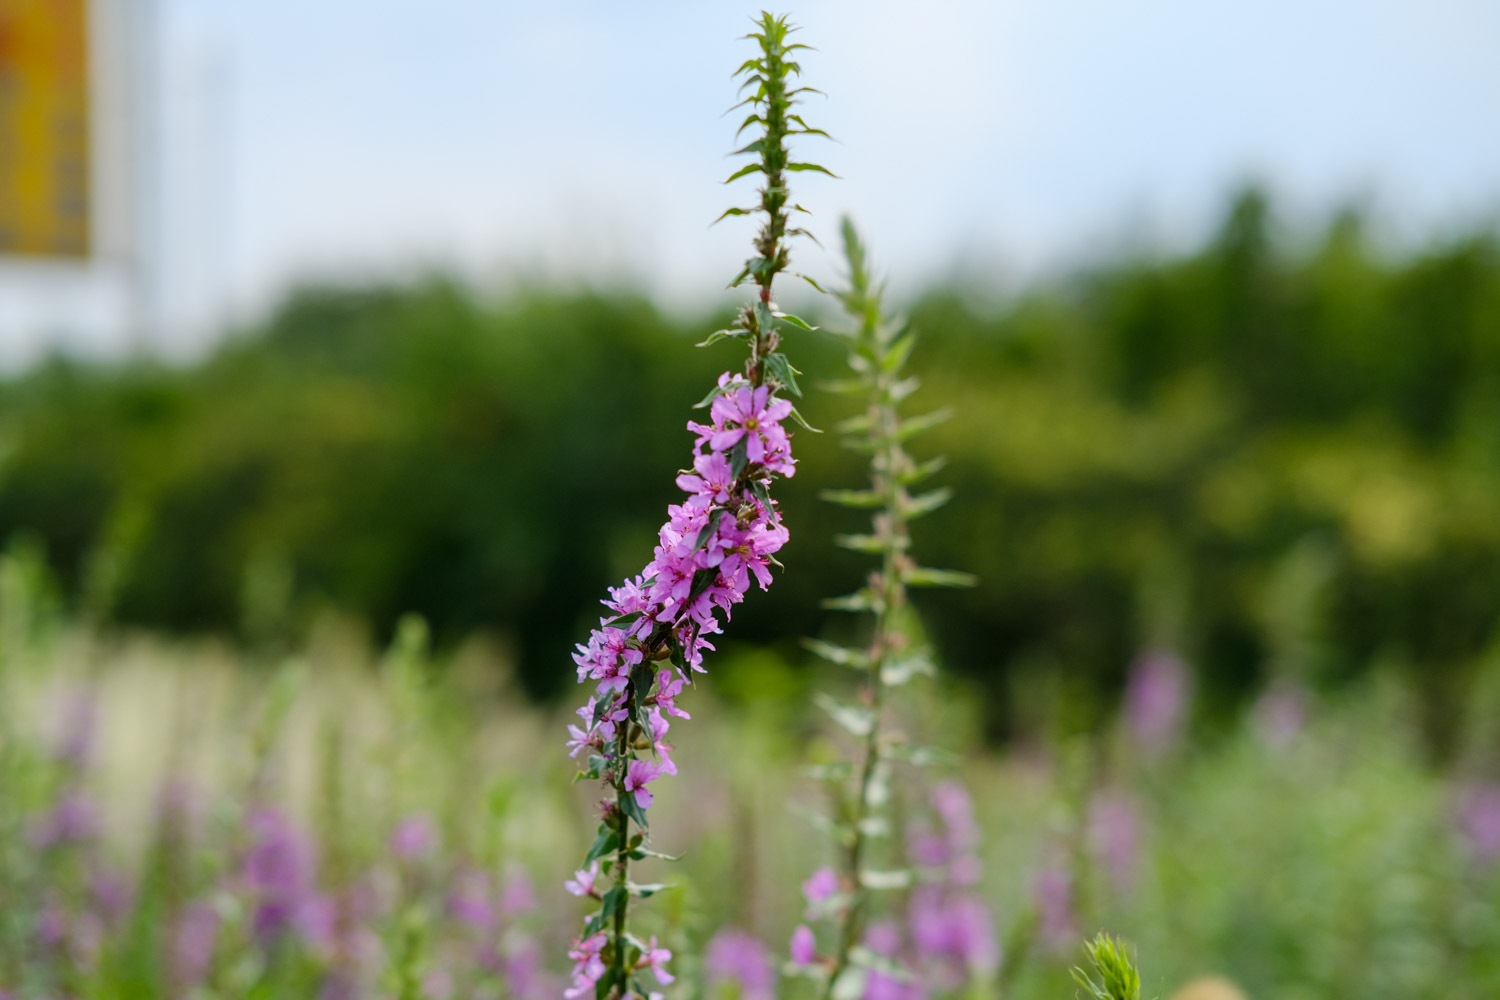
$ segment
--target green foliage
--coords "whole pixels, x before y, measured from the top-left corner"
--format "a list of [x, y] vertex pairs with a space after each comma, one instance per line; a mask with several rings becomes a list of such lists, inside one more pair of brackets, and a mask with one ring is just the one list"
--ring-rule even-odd
[[[909, 304], [924, 345], [907, 366], [924, 380], [923, 396], [960, 414], [914, 441], [951, 457], [942, 479], [956, 494], [938, 517], [912, 522], [923, 562], [975, 571], [980, 585], [922, 607], [946, 663], [980, 682], [992, 737], [1035, 735], [1013, 712], [1022, 674], [1060, 662], [1100, 706], [1111, 699], [1134, 652], [1151, 638], [1140, 567], [1166, 561], [1183, 568], [1182, 652], [1202, 670], [1205, 722], [1220, 720], [1288, 656], [1291, 623], [1271, 598], [1293, 546], [1316, 547], [1323, 617], [1308, 682], [1342, 686], [1388, 653], [1423, 677], [1431, 743], [1446, 747], [1460, 682], [1500, 626], [1500, 292], [1500, 254], [1492, 235], [1457, 237], [1405, 255], [1377, 254], [1351, 215], [1303, 250], [1271, 241], [1265, 201], [1248, 196], [1232, 208], [1220, 233], [1192, 254], [1123, 260], [986, 305], [962, 285], [930, 290]], [[409, 286], [307, 290], [262, 323], [193, 365], [50, 363], [0, 382], [0, 536], [40, 546], [68, 606], [96, 608], [118, 623], [182, 631], [246, 631], [283, 644], [329, 605], [368, 618], [383, 637], [406, 610], [423, 614], [443, 647], [480, 628], [513, 636], [528, 689], [541, 695], [569, 682], [557, 661], [590, 623], [599, 580], [617, 578], [643, 562], [673, 485], [639, 470], [677, 467], [688, 437], [666, 434], [724, 366], [724, 346], [685, 350], [734, 316], [681, 319], [621, 293], [527, 291], [497, 300], [439, 279]], [[791, 548], [778, 586], [736, 612], [736, 633], [748, 639], [818, 633], [820, 597], [847, 589], [861, 557]], [[848, 529], [847, 513], [815, 502], [819, 492], [858, 482], [866, 460], [827, 435], [798, 435], [799, 475], [777, 487], [798, 533], [824, 538]], [[813, 391], [842, 368], [842, 341], [802, 335], [794, 352], [809, 422], [827, 428], [846, 413], [844, 400]]]
[[1140, 977], [1124, 944], [1104, 933], [1100, 933], [1084, 946], [1097, 979], [1083, 970], [1076, 968], [1072, 972], [1079, 986], [1094, 1000], [1140, 1000]]

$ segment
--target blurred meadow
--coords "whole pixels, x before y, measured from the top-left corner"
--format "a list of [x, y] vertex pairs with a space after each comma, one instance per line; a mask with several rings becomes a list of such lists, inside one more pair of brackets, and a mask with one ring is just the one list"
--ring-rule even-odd
[[[436, 276], [404, 284], [308, 288], [195, 365], [55, 359], [6, 379], [0, 399], [6, 449], [0, 488], [4, 849], [6, 916], [0, 928], [0, 976], [23, 996], [538, 996], [554, 994], [573, 908], [556, 890], [588, 838], [588, 800], [562, 751], [572, 646], [589, 628], [601, 585], [641, 563], [669, 493], [659, 472], [681, 461], [684, 416], [722, 361], [689, 345], [716, 320], [679, 318], [624, 294], [553, 289], [495, 298]], [[1269, 236], [1267, 200], [1246, 192], [1203, 248], [1180, 257], [1122, 260], [987, 308], [954, 285], [912, 301], [922, 401], [950, 404], [956, 416], [921, 442], [948, 455], [952, 504], [914, 527], [924, 559], [978, 573], [973, 590], [919, 595], [919, 609], [944, 666], [903, 722], [953, 753], [982, 829], [983, 889], [1000, 955], [991, 987], [1015, 997], [1066, 996], [1081, 934], [1107, 926], [1138, 946], [1148, 989], [1164, 996], [1197, 975], [1227, 975], [1252, 997], [1489, 997], [1500, 987], [1500, 646], [1496, 645], [1500, 507], [1500, 255], [1481, 231], [1392, 259], [1367, 246], [1357, 216], [1338, 216], [1313, 246], [1286, 247]], [[797, 884], [824, 850], [797, 816], [819, 802], [800, 765], [832, 753], [833, 738], [808, 695], [848, 684], [800, 648], [800, 637], [848, 635], [817, 603], [858, 583], [860, 563], [828, 541], [852, 522], [817, 492], [860, 482], [862, 458], [805, 431], [781, 504], [794, 537], [778, 587], [743, 606], [683, 729], [681, 780], [661, 792], [661, 849], [686, 856], [652, 918], [681, 955], [731, 927], [753, 934], [776, 957], [797, 918]], [[682, 997], [765, 990], [715, 967], [681, 967]], [[817, 333], [796, 344], [808, 381], [837, 376], [838, 345]], [[849, 414], [840, 398], [810, 390], [804, 412], [823, 427]]]
[[[1493, 77], [1486, 11], [1417, 33], [1405, 8], [1356, 16], [1320, 6], [1209, 24], [1176, 0], [1087, 39], [1049, 12], [955, 1], [908, 25], [885, 4], [841, 34], [850, 3], [811, 2], [809, 39], [827, 51], [834, 164], [876, 221], [875, 267], [914, 333], [912, 414], [947, 411], [909, 445], [952, 498], [910, 527], [914, 564], [975, 574], [972, 588], [914, 591], [906, 688], [883, 708], [884, 658], [864, 683], [817, 651], [878, 649], [887, 635], [822, 604], [894, 571], [897, 542], [825, 494], [871, 487], [872, 461], [837, 432], [878, 422], [833, 384], [850, 374], [834, 296], [786, 295], [818, 331], [782, 326], [803, 387], [795, 476], [775, 484], [787, 542], [773, 588], [738, 605], [673, 737], [680, 774], [657, 789], [633, 932], [674, 953], [664, 1000], [1034, 1000], [1074, 996], [1084, 940], [1105, 929], [1129, 943], [1147, 997], [1162, 1000], [1478, 1000], [1500, 996], [1500, 229], [1477, 206], [1494, 192], [1493, 135], [1464, 144]], [[443, 2], [420, 31], [402, 4], [362, 20], [332, 5], [293, 25], [294, 5], [162, 2], [163, 39], [217, 22], [245, 62], [243, 135], [231, 136], [229, 59], [184, 80], [168, 55], [133, 100], [164, 124], [157, 208], [133, 206], [129, 319], [84, 329], [110, 287], [85, 304], [6, 227], [38, 206], [0, 196], [0, 1000], [542, 1000], [563, 995], [588, 909], [578, 859], [606, 856], [596, 787], [565, 747], [580, 693], [572, 651], [599, 624], [604, 589], [647, 563], [691, 443], [705, 389], [744, 360], [740, 344], [693, 345], [737, 320], [728, 299], [686, 288], [739, 265], [739, 218], [704, 234], [721, 189], [683, 179], [717, 170], [731, 123], [664, 132], [731, 101], [728, 16], [685, 3], [647, 19], [596, 7], [589, 28], [547, 10]], [[798, 952], [844, 853], [819, 834], [865, 830], [825, 779], [855, 775], [859, 729], [827, 706], [868, 693], [909, 761], [879, 775], [887, 884], [854, 853], [855, 893], [882, 893], [857, 990], [821, 990]], [[0, 0], [0, 128], [17, 72], [7, 25], [53, 26], [33, 0]], [[1134, 189], [1166, 227], [1102, 240], [1098, 214]], [[80, 53], [89, 11], [149, 34], [153, 3], [68, 0]], [[1375, 210], [1345, 167], [1349, 148], [1411, 182]], [[66, 155], [87, 157], [85, 75], [69, 62]], [[873, 943], [897, 923], [923, 956], [914, 987]], [[1240, 36], [1287, 62], [1284, 89], [1227, 52]], [[797, 263], [833, 291], [845, 280], [826, 251], [796, 242]], [[815, 233], [833, 243], [826, 179], [804, 172]], [[1273, 149], [1267, 184], [1226, 185], [1260, 146]], [[638, 55], [671, 30], [683, 61]], [[127, 351], [98, 333], [147, 320]], [[154, 85], [202, 103], [185, 108], [145, 96]], [[85, 269], [118, 265], [101, 236]], [[410, 31], [406, 64], [386, 55]]]

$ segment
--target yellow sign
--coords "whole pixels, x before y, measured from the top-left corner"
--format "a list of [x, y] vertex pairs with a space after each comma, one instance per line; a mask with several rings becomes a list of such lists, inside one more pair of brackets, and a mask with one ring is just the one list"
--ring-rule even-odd
[[90, 146], [87, 0], [0, 0], [0, 255], [84, 257], [90, 252]]

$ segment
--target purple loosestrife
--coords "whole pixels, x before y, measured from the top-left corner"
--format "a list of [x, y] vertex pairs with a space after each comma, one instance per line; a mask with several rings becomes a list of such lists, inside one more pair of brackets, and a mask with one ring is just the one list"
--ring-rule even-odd
[[937, 990], [954, 990], [995, 973], [1000, 957], [994, 926], [987, 907], [975, 889], [983, 872], [977, 852], [980, 832], [973, 814], [973, 804], [965, 788], [956, 781], [944, 781], [934, 788], [929, 800], [939, 820], [939, 831], [919, 826], [909, 836], [908, 854], [921, 869], [922, 881], [912, 890], [907, 915], [920, 981]]
[[722, 994], [726, 986], [732, 984], [737, 987], [739, 1000], [775, 1000], [776, 973], [767, 950], [757, 938], [741, 930], [730, 928], [719, 932], [708, 943], [705, 955], [706, 976], [710, 995]]
[[[862, 396], [863, 411], [839, 425], [850, 448], [870, 455], [870, 488], [824, 492], [824, 498], [841, 505], [871, 511], [870, 533], [836, 536], [838, 545], [879, 559], [860, 591], [824, 603], [829, 607], [873, 615], [868, 644], [858, 649], [810, 640], [807, 647], [830, 662], [853, 669], [862, 677], [857, 702], [849, 705], [823, 695], [817, 701], [855, 743], [854, 760], [815, 769], [833, 793], [836, 815], [819, 825], [833, 833], [837, 846], [837, 867], [820, 871], [804, 884], [809, 919], [823, 918], [833, 923], [827, 955], [819, 960], [813, 930], [801, 926], [792, 942], [793, 966], [819, 979], [824, 997], [912, 998], [921, 995], [915, 963], [902, 947], [893, 919], [867, 927], [879, 893], [911, 888], [917, 874], [892, 856], [893, 870], [871, 862], [886, 839], [885, 855], [900, 855], [888, 845], [892, 825], [886, 811], [893, 769], [898, 762], [929, 763], [938, 756], [928, 749], [912, 747], [889, 727], [887, 695], [917, 675], [932, 672], [931, 655], [922, 642], [906, 591], [913, 586], [966, 586], [974, 580], [967, 574], [921, 567], [912, 559], [909, 522], [940, 507], [950, 495], [945, 488], [913, 495], [909, 488], [941, 467], [941, 460], [917, 464], [905, 449], [907, 439], [943, 420], [944, 411], [903, 420], [899, 404], [917, 388], [916, 379], [902, 375], [914, 336], [887, 323], [878, 289], [872, 286], [864, 248], [852, 224], [845, 219], [843, 230], [851, 287], [838, 297], [858, 324], [849, 337], [849, 364], [856, 376], [840, 387]], [[946, 954], [956, 950], [976, 955], [973, 968], [988, 965], [976, 943], [952, 941], [951, 922], [975, 915], [953, 913], [946, 893], [922, 885], [915, 928], [930, 932], [927, 940]], [[950, 833], [962, 840], [977, 836], [962, 789], [943, 785], [933, 803]], [[973, 930], [989, 935], [987, 918]], [[960, 865], [970, 865], [966, 846]]]
[[690, 465], [676, 480], [685, 497], [669, 507], [651, 561], [602, 601], [609, 611], [574, 655], [579, 682], [594, 685], [566, 742], [570, 756], [582, 759], [580, 777], [603, 781], [608, 795], [600, 804], [602, 822], [581, 869], [566, 884], [568, 892], [600, 903], [569, 951], [573, 966], [567, 998], [650, 996], [642, 975], [649, 970], [658, 984], [671, 983], [670, 951], [629, 933], [629, 902], [661, 889], [630, 881], [629, 863], [658, 855], [646, 847], [647, 813], [655, 801], [654, 782], [678, 772], [668, 740], [672, 718], [690, 718], [677, 702], [736, 606], [754, 585], [768, 588], [776, 555], [789, 538], [769, 489], [777, 479], [795, 474], [787, 419], [805, 423], [782, 391], [797, 395], [796, 370], [779, 350], [781, 324], [811, 330], [806, 322], [777, 310], [772, 284], [789, 263], [788, 239], [805, 231], [791, 227], [787, 173], [826, 169], [790, 159], [785, 142], [795, 135], [823, 135], [791, 111], [803, 89], [789, 84], [802, 70], [792, 56], [805, 46], [786, 42], [792, 27], [783, 19], [763, 13], [752, 36], [760, 52], [740, 67], [751, 111], [739, 131], [755, 127], [761, 136], [736, 152], [757, 157], [727, 180], [760, 173], [764, 180], [757, 207], [729, 209], [722, 217], [764, 213], [755, 251], [730, 286], [753, 280], [757, 293], [730, 328], [712, 333], [701, 346], [725, 339], [743, 341], [750, 354], [742, 372], [725, 372], [698, 407], [708, 407], [708, 422], [687, 424], [695, 437]]
[[1130, 730], [1137, 743], [1151, 755], [1157, 756], [1167, 752], [1176, 744], [1182, 733], [1191, 699], [1192, 679], [1187, 665], [1174, 653], [1163, 650], [1150, 650], [1140, 656], [1132, 666], [1125, 694], [1125, 713]]

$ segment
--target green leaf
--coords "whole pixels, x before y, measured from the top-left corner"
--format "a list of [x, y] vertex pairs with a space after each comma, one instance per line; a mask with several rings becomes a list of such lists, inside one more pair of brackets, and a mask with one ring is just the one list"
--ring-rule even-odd
[[819, 765], [809, 765], [803, 768], [803, 773], [812, 780], [821, 781], [839, 782], [849, 779], [853, 773], [853, 764], [849, 761], [838, 761], [827, 764]]
[[820, 172], [838, 180], [838, 175], [818, 164], [799, 162], [789, 162], [786, 166], [787, 170], [795, 172], [811, 171]]
[[928, 478], [946, 466], [947, 462], [947, 456], [939, 456], [919, 464], [909, 470], [898, 475], [899, 481], [904, 485], [912, 485]]
[[819, 495], [822, 500], [849, 508], [864, 509], [882, 507], [885, 501], [883, 495], [871, 490], [826, 489], [820, 491]]
[[619, 838], [616, 831], [605, 828], [601, 830], [585, 857], [583, 865], [587, 866], [599, 858], [616, 850], [619, 843]]
[[801, 643], [808, 650], [830, 662], [860, 670], [867, 670], [870, 665], [870, 658], [866, 652], [811, 638], [804, 638]]
[[822, 431], [810, 424], [794, 405], [789, 414], [800, 426], [813, 433], [822, 433]]
[[[775, 318], [770, 306], [765, 302], [758, 299], [754, 302], [752, 309], [755, 324], [760, 331], [765, 332], [773, 331], [776, 327]], [[772, 263], [764, 258], [757, 259], [765, 265]]]
[[905, 420], [899, 425], [896, 436], [898, 441], [904, 441], [916, 435], [939, 425], [949, 419], [953, 414], [952, 408], [945, 408]]
[[640, 898], [648, 898], [657, 893], [674, 887], [673, 885], [665, 883], [660, 883], [640, 884], [629, 882], [626, 886], [632, 894]]
[[691, 582], [688, 602], [689, 604], [711, 586], [718, 575], [717, 567], [706, 567], [696, 570]]
[[873, 728], [876, 720], [875, 713], [869, 709], [843, 704], [822, 692], [815, 692], [814, 697], [815, 703], [826, 711], [832, 719], [849, 733], [857, 737], [867, 736]]
[[814, 332], [820, 329], [816, 326], [809, 323], [796, 315], [785, 313], [776, 313], [777, 318], [781, 319], [790, 324], [808, 332]]
[[884, 744], [880, 749], [881, 756], [886, 759], [903, 761], [914, 766], [923, 767], [935, 766], [947, 767], [957, 763], [957, 757], [953, 753], [939, 748], [901, 743]]
[[953, 492], [945, 486], [907, 499], [903, 505], [899, 513], [906, 520], [912, 520], [938, 509], [950, 500]]
[[721, 385], [717, 384], [697, 403], [692, 408], [699, 409], [709, 406], [714, 399], [727, 392], [733, 391], [749, 384], [745, 379], [735, 378]]
[[816, 810], [793, 802], [790, 807], [791, 811], [805, 820], [815, 829], [830, 836], [836, 842], [845, 846], [852, 844], [855, 838], [855, 832], [852, 828], [829, 817]]
[[926, 651], [918, 649], [898, 658], [891, 659], [881, 665], [880, 674], [882, 683], [888, 686], [901, 686], [917, 675], [935, 676], [935, 667]]
[[915, 342], [915, 334], [907, 333], [895, 341], [889, 348], [879, 362], [882, 369], [888, 373], [899, 371], [909, 357]]
[[[804, 274], [796, 273], [795, 276], [800, 278], [808, 283], [818, 291], [822, 293], [826, 294], [823, 288], [812, 278]], [[806, 211], [805, 209], [801, 209], [800, 206], [796, 206], [799, 210]]]
[[692, 552], [696, 552], [704, 546], [708, 540], [716, 531], [725, 511], [724, 507], [716, 507], [710, 512], [708, 521], [697, 536]]
[[835, 534], [833, 540], [835, 545], [853, 551], [875, 554], [882, 554], [886, 548], [886, 540], [875, 535], [861, 534]]
[[748, 434], [741, 436], [731, 452], [730, 461], [732, 479], [737, 480], [748, 462]]
[[624, 814], [642, 829], [649, 829], [646, 813], [640, 806], [633, 794], [627, 794], [619, 800], [620, 808]]
[[858, 435], [867, 433], [872, 429], [874, 421], [872, 416], [867, 413], [848, 418], [835, 423], [835, 429], [838, 433], [848, 435]]
[[718, 217], [710, 223], [710, 226], [716, 225], [720, 221], [727, 217], [734, 216], [743, 216], [752, 214], [756, 209], [748, 209], [736, 207], [732, 207], [727, 209]]
[[735, 328], [728, 328], [715, 331], [702, 341], [697, 343], [695, 346], [700, 347], [707, 347], [720, 340], [728, 338], [736, 338], [744, 336], [747, 331]]
[[874, 591], [867, 587], [850, 594], [839, 597], [824, 599], [821, 603], [824, 608], [835, 610], [858, 611], [878, 611], [883, 605], [883, 601]]
[[754, 124], [764, 124], [766, 120], [757, 112], [752, 112], [742, 123], [735, 133], [736, 138], [747, 128]]
[[945, 587], [971, 587], [977, 585], [978, 579], [975, 575], [966, 572], [919, 567], [915, 567], [903, 573], [903, 581], [910, 586]]
[[911, 870], [902, 869], [891, 871], [865, 870], [859, 873], [860, 884], [866, 888], [874, 890], [892, 890], [903, 889], [911, 885], [913, 878]]
[[774, 379], [799, 398], [802, 394], [795, 377], [800, 372], [792, 366], [786, 356], [778, 351], [766, 356], [766, 365]]
[[764, 172], [764, 168], [762, 164], [758, 162], [753, 162], [746, 165], [727, 178], [723, 183], [727, 184], [755, 172]]
[[867, 978], [867, 970], [855, 965], [848, 965], [839, 975], [832, 985], [830, 993], [831, 1000], [858, 1000], [865, 995]]
[[628, 852], [628, 856], [633, 860], [642, 860], [649, 857], [672, 862], [677, 862], [681, 860], [681, 855], [671, 855], [663, 853], [641, 846], [637, 846]]
[[892, 403], [899, 403], [920, 388], [920, 380], [916, 375], [894, 382], [887, 391], [888, 397]]

